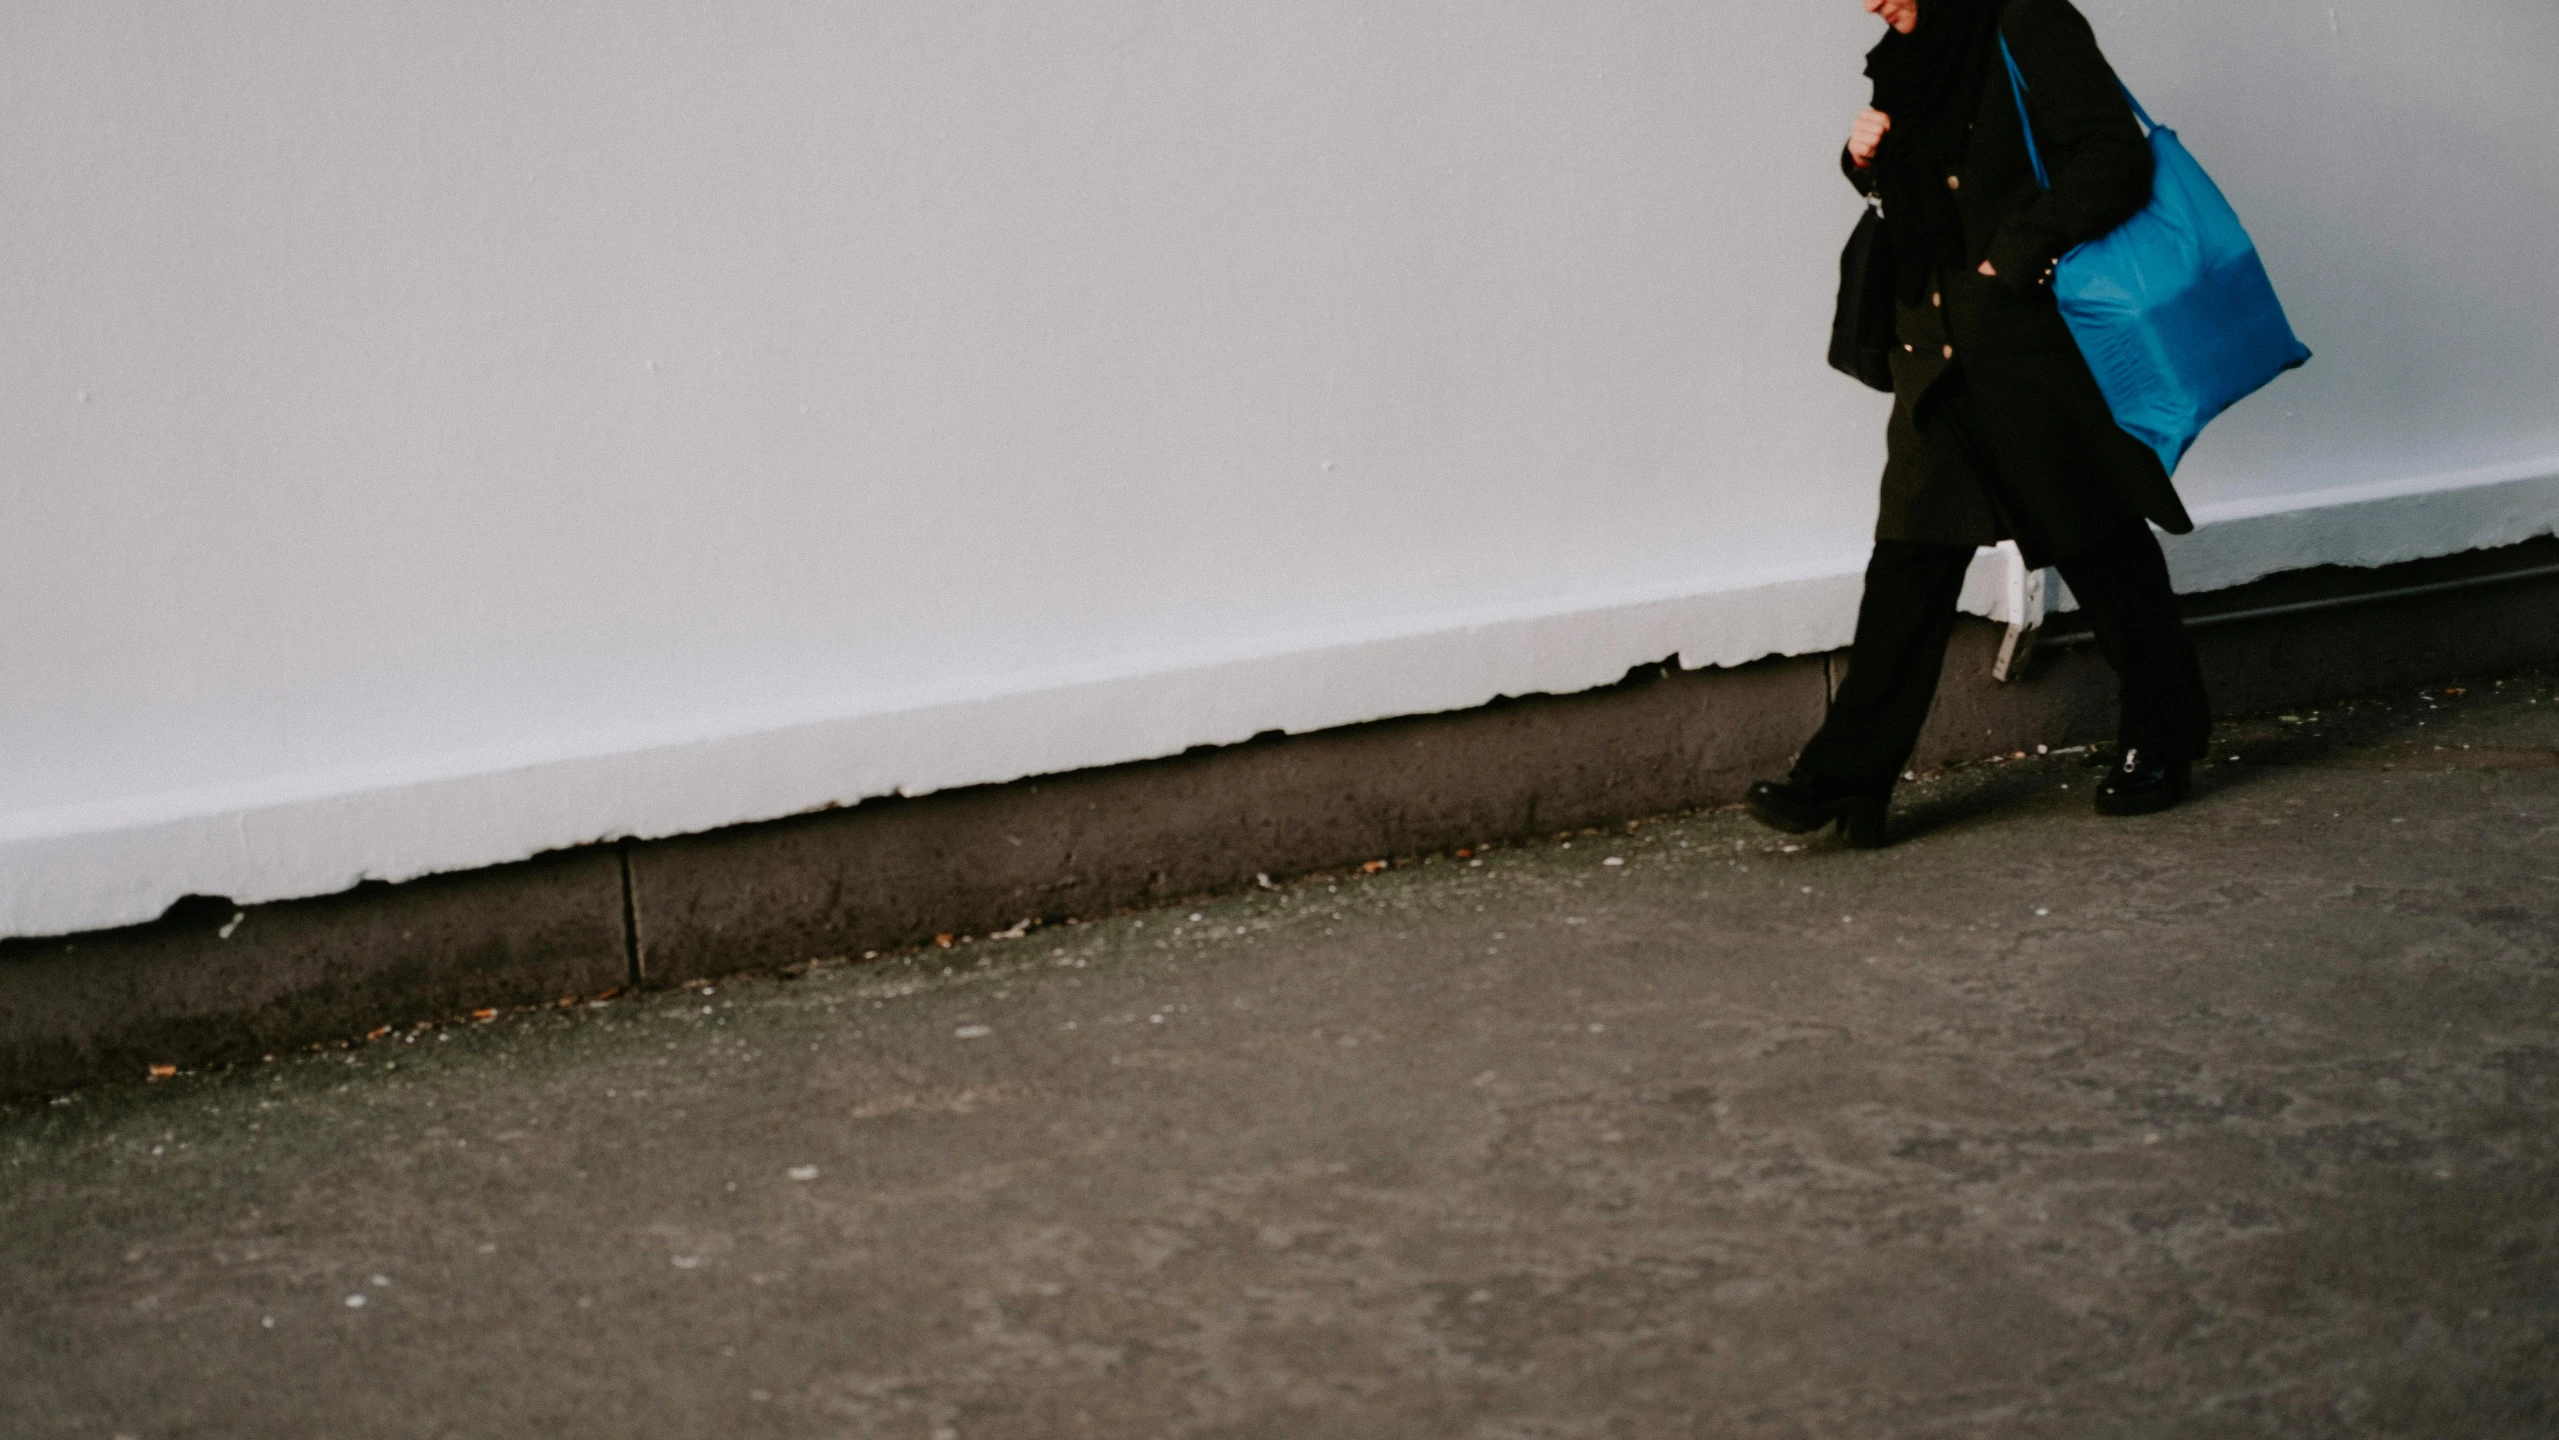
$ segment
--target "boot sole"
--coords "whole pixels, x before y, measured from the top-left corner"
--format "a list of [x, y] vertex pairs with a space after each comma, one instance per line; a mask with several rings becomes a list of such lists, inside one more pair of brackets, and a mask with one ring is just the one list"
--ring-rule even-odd
[[2155, 814], [2173, 808], [2188, 798], [2186, 787], [2180, 786], [2167, 790], [2156, 791], [2130, 796], [2112, 796], [2101, 792], [2095, 802], [2096, 813], [2102, 816], [2118, 818]]
[[1755, 820], [1782, 833], [1793, 835], [1815, 834], [1837, 824], [1852, 849], [1881, 849], [1889, 844], [1886, 822], [1888, 801], [1858, 800], [1808, 815], [1766, 803], [1763, 797], [1754, 794], [1746, 799], [1746, 808]]
[[1834, 823], [1836, 817], [1826, 813], [1811, 818], [1766, 804], [1760, 797], [1754, 795], [1747, 800], [1746, 808], [1754, 819], [1766, 826], [1786, 834], [1797, 835], [1815, 833]]

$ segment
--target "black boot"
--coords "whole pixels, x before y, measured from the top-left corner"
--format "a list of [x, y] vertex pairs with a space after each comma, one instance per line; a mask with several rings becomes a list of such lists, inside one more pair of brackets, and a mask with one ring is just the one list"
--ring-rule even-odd
[[1792, 777], [1784, 781], [1759, 781], [1752, 786], [1745, 801], [1751, 814], [1760, 822], [1787, 834], [1813, 833], [1835, 823], [1839, 825], [1853, 848], [1874, 849], [1888, 845], [1886, 822], [1890, 790], [1879, 792], [1840, 791], [1830, 787]]
[[2096, 792], [2095, 808], [2099, 814], [2110, 816], [2144, 815], [2166, 810], [2186, 798], [2191, 784], [2191, 765], [2185, 759], [2156, 759], [2139, 747], [2127, 747]]

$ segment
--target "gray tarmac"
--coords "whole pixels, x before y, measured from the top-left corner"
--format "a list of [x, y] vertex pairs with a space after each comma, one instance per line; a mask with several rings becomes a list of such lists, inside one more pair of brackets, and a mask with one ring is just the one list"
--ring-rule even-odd
[[1877, 854], [1775, 836], [1726, 811], [1556, 838], [773, 978], [392, 1032], [353, 1048], [0, 1108], [0, 1434], [11, 1436], [1472, 1436], [2546, 1436], [2559, 1432], [2559, 675], [2544, 672], [2231, 725], [2192, 805], [2139, 821], [2093, 817], [2088, 758], [2063, 754], [1974, 767], [1905, 787], [1899, 846]]

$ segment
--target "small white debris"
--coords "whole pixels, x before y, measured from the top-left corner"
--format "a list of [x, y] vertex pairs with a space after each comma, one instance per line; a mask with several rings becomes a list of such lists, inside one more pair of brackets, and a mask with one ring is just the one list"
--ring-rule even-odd
[[1257, 886], [1264, 890], [1277, 890], [1277, 886], [1265, 872], [1257, 872], [1255, 878]]
[[1605, 1025], [1601, 1023], [1592, 1023], [1587, 1026], [1589, 1033], [1604, 1033], [1606, 1029]]
[[230, 920], [217, 931], [218, 939], [227, 940], [239, 929], [245, 919], [245, 911], [236, 911]]
[[344, 1304], [348, 1309], [362, 1309], [367, 1303], [367, 1297], [361, 1293], [354, 1293], [345, 1297]]
[[2034, 913], [2039, 917], [2048, 917], [2051, 913], [2048, 908], [2038, 907]]
[[1204, 918], [1203, 914], [1197, 912], [1190, 914], [1188, 918], [1190, 922], [1195, 923], [1201, 922]]
[[1160, 1013], [1154, 1013], [1149, 1015], [1149, 1022], [1153, 1024], [1162, 1024], [1166, 1021], [1164, 1015]]
[[1602, 865], [1608, 867], [1622, 867], [1625, 863], [1622, 857], [1610, 856], [1603, 860]]
[[261, 1321], [262, 1328], [273, 1330], [275, 1328], [276, 1322], [273, 1316], [262, 1316]]
[[387, 1287], [392, 1283], [389, 1276], [381, 1274], [371, 1276], [370, 1282], [375, 1289]]
[[1814, 893], [1814, 887], [1810, 886], [1801, 886], [1801, 893], [1808, 895]]
[[786, 1172], [789, 1179], [796, 1182], [807, 1182], [815, 1180], [819, 1173], [818, 1167], [813, 1165], [791, 1166]]
[[706, 1005], [701, 1008], [701, 1013], [705, 1015], [711, 1015], [715, 1013], [715, 1007]]
[[2039, 755], [2047, 755], [2050, 753], [2048, 745], [2042, 744], [2038, 744], [2035, 752]]
[[670, 1261], [675, 1268], [682, 1270], [692, 1270], [698, 1268], [704, 1263], [701, 1256], [673, 1256]]
[[991, 1027], [983, 1024], [974, 1024], [958, 1027], [954, 1032], [956, 1038], [970, 1040], [987, 1037], [993, 1033]]

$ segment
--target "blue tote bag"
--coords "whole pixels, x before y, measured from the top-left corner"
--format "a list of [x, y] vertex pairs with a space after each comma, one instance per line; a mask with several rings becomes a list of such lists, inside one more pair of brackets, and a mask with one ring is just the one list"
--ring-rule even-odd
[[[2120, 427], [2153, 449], [2171, 475], [2204, 427], [2233, 404], [2312, 357], [2293, 332], [2249, 235], [2222, 193], [2171, 130], [2158, 126], [2127, 91], [2155, 157], [2153, 192], [2149, 205], [2119, 228], [2062, 256], [2052, 281], [2060, 309]], [[2001, 43], [2038, 185], [2051, 186], [2026, 109], [2027, 83], [2003, 36]]]

